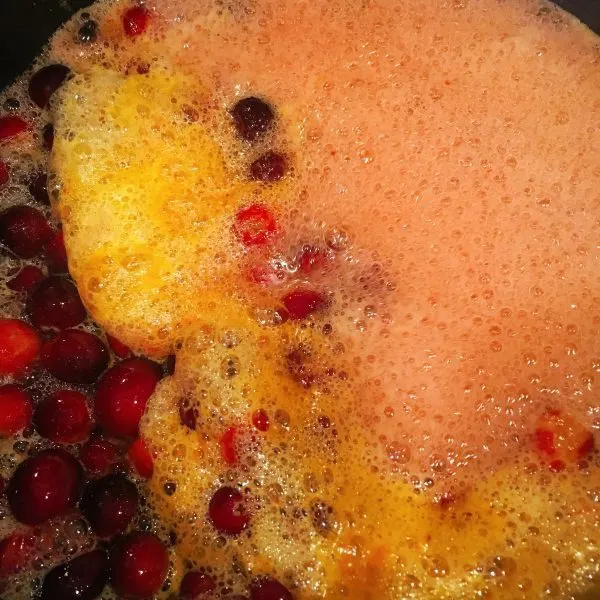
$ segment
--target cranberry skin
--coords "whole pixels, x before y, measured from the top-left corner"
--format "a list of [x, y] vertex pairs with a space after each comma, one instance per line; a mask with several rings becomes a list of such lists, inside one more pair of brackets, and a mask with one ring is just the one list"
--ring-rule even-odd
[[236, 129], [239, 136], [244, 140], [248, 142], [254, 142], [265, 135], [271, 126], [275, 116], [272, 108], [265, 102], [259, 98], [255, 97], [247, 97], [238, 101], [232, 108], [230, 112]]
[[249, 173], [251, 179], [268, 183], [273, 183], [282, 179], [286, 174], [288, 170], [287, 159], [283, 154], [271, 151], [262, 155], [250, 164]]
[[87, 315], [75, 285], [66, 278], [58, 276], [50, 276], [41, 282], [32, 293], [27, 304], [27, 310], [34, 324], [42, 328], [49, 328], [66, 329], [77, 325], [84, 321]]
[[7, 287], [13, 291], [18, 292], [29, 293], [45, 277], [42, 271], [39, 267], [32, 265], [26, 265], [11, 279], [7, 283]]
[[37, 106], [41, 108], [46, 107], [52, 95], [63, 83], [70, 71], [68, 67], [60, 64], [53, 64], [42, 68], [35, 73], [30, 80], [28, 89], [30, 97]]
[[215, 590], [216, 586], [215, 579], [203, 571], [189, 571], [183, 578], [180, 586], [179, 595], [182, 600], [195, 600], [210, 593]]
[[237, 239], [246, 247], [259, 246], [268, 244], [277, 231], [277, 225], [275, 217], [267, 207], [261, 204], [252, 204], [239, 210], [235, 216], [232, 228]]
[[37, 407], [34, 416], [34, 423], [37, 431], [43, 437], [57, 443], [69, 444], [81, 442], [88, 438], [92, 427], [92, 423], [89, 411], [87, 398], [79, 392], [70, 390], [61, 390], [44, 399]]
[[109, 562], [106, 553], [102, 550], [94, 550], [56, 567], [49, 572], [44, 578], [40, 600], [93, 600], [99, 597], [108, 581], [109, 575]]
[[18, 572], [24, 568], [32, 557], [35, 545], [35, 541], [33, 537], [27, 534], [19, 533], [14, 533], [0, 540], [0, 580]]
[[253, 580], [250, 586], [250, 592], [251, 600], [293, 600], [293, 596], [289, 590], [282, 584], [276, 580], [268, 577], [258, 577]]
[[306, 289], [296, 289], [285, 295], [282, 300], [285, 308], [290, 318], [294, 320], [301, 320], [322, 309], [326, 306], [326, 300], [322, 293], [314, 290]]
[[50, 519], [63, 514], [74, 508], [80, 495], [82, 478], [82, 470], [77, 460], [64, 450], [58, 449], [54, 449], [41, 452], [35, 456], [26, 460], [18, 466], [7, 487], [7, 496], [9, 505], [13, 514], [18, 521], [28, 525], [38, 525]]
[[47, 123], [44, 127], [42, 131], [42, 145], [43, 149], [49, 152], [52, 150], [54, 142], [54, 127], [51, 123]]
[[22, 321], [15, 319], [0, 319], [0, 376], [4, 376], [8, 375], [17, 376], [21, 374], [38, 359], [41, 346], [41, 340], [37, 331], [27, 324]]
[[98, 384], [95, 405], [98, 422], [108, 434], [116, 436], [133, 437], [137, 435], [140, 420], [145, 410], [148, 399], [152, 394], [161, 376], [160, 367], [155, 363], [149, 360], [141, 358], [130, 358], [118, 363], [103, 375]]
[[268, 430], [270, 422], [269, 417], [267, 413], [264, 409], [258, 409], [253, 413], [252, 418], [252, 422], [255, 428], [261, 432], [265, 432]]
[[116, 338], [108, 334], [106, 334], [107, 341], [111, 349], [116, 356], [120, 358], [126, 358], [131, 355], [131, 349]]
[[9, 180], [10, 176], [10, 172], [8, 167], [6, 163], [5, 162], [0, 160], [0, 186], [6, 184]]
[[28, 184], [29, 191], [33, 198], [40, 204], [48, 206], [50, 205], [50, 199], [48, 194], [47, 183], [48, 177], [46, 172], [36, 172], [31, 177]]
[[123, 15], [122, 21], [125, 34], [129, 37], [136, 37], [144, 33], [148, 26], [150, 18], [150, 14], [148, 10], [142, 6], [136, 6], [127, 10]]
[[215, 492], [210, 500], [208, 514], [211, 521], [217, 530], [222, 533], [233, 536], [238, 535], [247, 528], [250, 520], [249, 515], [245, 510], [243, 494], [238, 490], [229, 486], [225, 486], [220, 488]]
[[79, 454], [79, 458], [88, 473], [93, 476], [105, 475], [109, 472], [116, 461], [117, 457], [117, 451], [114, 445], [108, 440], [101, 437], [97, 437], [86, 442], [82, 447]]
[[30, 425], [33, 411], [31, 397], [25, 390], [16, 385], [10, 384], [0, 387], [0, 436], [5, 438], [12, 436], [26, 428]]
[[96, 534], [100, 537], [111, 537], [125, 532], [136, 512], [138, 503], [138, 494], [136, 486], [124, 476], [115, 474], [103, 477], [88, 484], [85, 489], [80, 504], [80, 508]]
[[39, 211], [32, 207], [22, 205], [10, 207], [0, 215], [0, 242], [18, 256], [22, 258], [31, 258], [40, 253], [53, 234], [45, 216]]
[[47, 242], [45, 247], [45, 251], [50, 271], [54, 273], [68, 273], [68, 262], [63, 232], [62, 230], [55, 231]]
[[28, 124], [21, 117], [14, 115], [6, 115], [1, 117], [0, 118], [0, 141], [11, 139], [25, 132], [28, 128]]
[[153, 461], [152, 456], [149, 451], [146, 444], [143, 439], [139, 438], [132, 443], [128, 449], [128, 458], [139, 476], [145, 479], [150, 479], [153, 474]]
[[169, 560], [168, 553], [165, 547], [156, 536], [147, 533], [135, 532], [126, 537], [116, 549], [113, 555], [111, 582], [117, 593], [127, 598], [149, 598], [159, 591], [167, 575]]
[[109, 351], [98, 337], [88, 332], [77, 330], [66, 330], [59, 333], [53, 338], [43, 343], [41, 351], [41, 364], [56, 378], [66, 382], [87, 384], [95, 382], [109, 364]]

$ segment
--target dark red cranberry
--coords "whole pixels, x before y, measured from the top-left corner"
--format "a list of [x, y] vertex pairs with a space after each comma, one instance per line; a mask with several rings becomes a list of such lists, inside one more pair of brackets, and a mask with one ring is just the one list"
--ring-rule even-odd
[[62, 84], [70, 71], [68, 67], [60, 64], [53, 64], [42, 68], [33, 75], [29, 83], [29, 94], [34, 103], [41, 108], [46, 107], [52, 95]]
[[0, 160], [0, 186], [6, 184], [9, 180], [10, 176], [10, 172], [8, 166], [5, 162]]
[[7, 287], [12, 290], [17, 292], [30, 293], [41, 280], [44, 279], [44, 275], [42, 271], [39, 267], [32, 265], [26, 265], [11, 279], [7, 283]]
[[114, 444], [102, 437], [96, 437], [86, 442], [82, 447], [79, 453], [79, 458], [85, 468], [90, 475], [95, 476], [105, 475], [111, 470], [117, 459], [117, 451]]
[[14, 115], [6, 115], [1, 117], [0, 118], [0, 141], [14, 138], [24, 132], [28, 129], [28, 124], [21, 117]]
[[326, 306], [326, 300], [323, 294], [315, 290], [307, 289], [296, 289], [285, 295], [282, 300], [285, 308], [290, 318], [296, 320], [303, 319], [316, 312], [322, 309]]
[[5, 438], [10, 437], [28, 427], [31, 423], [33, 410], [31, 397], [27, 392], [18, 386], [13, 384], [0, 386], [0, 436]]
[[96, 22], [92, 20], [87, 20], [79, 29], [77, 34], [77, 38], [79, 42], [85, 44], [94, 42], [97, 38], [98, 26]]
[[267, 431], [269, 427], [270, 422], [269, 417], [267, 413], [264, 409], [258, 409], [253, 413], [252, 418], [252, 422], [255, 428], [263, 432]]
[[287, 159], [283, 154], [271, 151], [262, 155], [250, 164], [249, 173], [251, 179], [268, 183], [272, 183], [281, 180], [286, 174], [288, 170]]
[[144, 6], [135, 6], [128, 9], [123, 15], [122, 21], [125, 34], [129, 37], [135, 37], [140, 35], [148, 28], [150, 17], [150, 13]]
[[179, 592], [179, 595], [182, 600], [196, 600], [214, 591], [216, 587], [216, 582], [212, 576], [202, 571], [190, 571], [185, 574], [182, 580]]
[[54, 142], [54, 127], [51, 123], [47, 123], [42, 130], [42, 146], [44, 150], [48, 151], [48, 152], [52, 150]]
[[47, 520], [65, 513], [74, 508], [81, 492], [82, 471], [81, 467], [75, 458], [65, 451], [60, 449], [54, 449], [41, 452], [35, 456], [24, 461], [17, 468], [8, 484], [7, 491], [8, 502], [13, 514], [18, 521], [30, 525], [37, 525]]
[[52, 235], [52, 231], [45, 216], [35, 208], [23, 205], [10, 207], [0, 215], [0, 242], [21, 258], [31, 258], [41, 251]]
[[47, 173], [43, 172], [36, 172], [31, 175], [28, 186], [29, 191], [34, 199], [39, 203], [45, 205], [50, 205], [50, 200], [47, 187], [47, 179], [48, 181]]
[[247, 247], [264, 245], [268, 243], [275, 234], [277, 230], [277, 225], [276, 220], [273, 214], [266, 206], [259, 204], [252, 204], [239, 210], [235, 216], [233, 226], [233, 231], [236, 237], [243, 245]]
[[27, 304], [27, 309], [33, 323], [39, 327], [64, 329], [76, 326], [85, 320], [86, 312], [75, 285], [66, 278], [58, 276], [50, 276], [41, 282], [32, 293]]
[[76, 390], [60, 390], [46, 398], [38, 404], [33, 419], [36, 429], [41, 436], [57, 443], [71, 444], [84, 441], [89, 436], [92, 426], [87, 397]]
[[88, 332], [77, 330], [64, 330], [43, 344], [41, 351], [41, 364], [55, 377], [63, 381], [71, 383], [94, 383], [108, 365], [109, 359], [108, 349], [98, 337]]
[[222, 436], [220, 440], [220, 445], [221, 455], [227, 464], [231, 465], [235, 465], [238, 459], [236, 449], [236, 443], [237, 429], [234, 427], [229, 427]]
[[0, 580], [8, 577], [22, 570], [32, 558], [35, 548], [35, 539], [31, 535], [24, 533], [14, 533], [0, 540]]
[[198, 407], [188, 398], [184, 397], [179, 400], [179, 408], [180, 420], [182, 424], [192, 430], [195, 430], [196, 428], [198, 416]]
[[213, 495], [209, 503], [208, 515], [215, 528], [221, 533], [229, 535], [238, 535], [247, 528], [250, 520], [250, 516], [246, 510], [242, 493], [233, 487], [225, 486], [218, 489]]
[[254, 142], [265, 134], [271, 126], [275, 116], [272, 108], [264, 101], [256, 97], [247, 97], [238, 101], [231, 110], [231, 114], [238, 134], [243, 140], [250, 142]]
[[139, 476], [145, 479], [150, 479], [153, 474], [153, 458], [146, 444], [143, 439], [139, 438], [128, 447], [128, 457], [132, 465]]
[[112, 563], [112, 584], [118, 594], [128, 598], [148, 598], [159, 591], [167, 575], [169, 560], [168, 552], [160, 540], [153, 534], [137, 532], [127, 536], [114, 551]]
[[116, 356], [120, 358], [126, 358], [131, 355], [131, 349], [116, 338], [108, 334], [106, 334], [107, 341], [111, 349]]
[[108, 582], [109, 574], [109, 563], [107, 555], [103, 550], [98, 549], [81, 555], [70, 561], [54, 568], [46, 575], [43, 582], [40, 600], [93, 600], [99, 597]]
[[91, 482], [86, 486], [80, 504], [80, 508], [96, 534], [101, 537], [111, 537], [125, 532], [136, 512], [138, 503], [138, 494], [136, 486], [124, 476], [115, 474], [106, 476]]
[[175, 373], [176, 365], [176, 354], [171, 354], [166, 357], [163, 369], [165, 377], [173, 375]]
[[103, 375], [98, 384], [95, 404], [96, 414], [99, 423], [109, 435], [132, 437], [137, 435], [140, 420], [145, 410], [147, 401], [153, 392], [161, 376], [160, 367], [154, 362], [141, 358], [130, 358], [118, 363]]
[[38, 359], [41, 346], [41, 340], [39, 335], [36, 330], [22, 321], [15, 319], [0, 319], [0, 376], [4, 376], [9, 375], [16, 376], [21, 374]]
[[64, 241], [64, 237], [62, 229], [59, 229], [52, 234], [45, 247], [45, 251], [50, 271], [54, 273], [66, 273], [68, 270], [68, 263], [66, 250]]
[[268, 577], [257, 577], [251, 582], [250, 589], [251, 600], [293, 600], [293, 596], [289, 590], [282, 584], [276, 580]]

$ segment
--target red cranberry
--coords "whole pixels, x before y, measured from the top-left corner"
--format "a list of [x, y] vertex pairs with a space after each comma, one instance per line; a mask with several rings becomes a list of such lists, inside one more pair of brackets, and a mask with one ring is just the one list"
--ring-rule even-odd
[[41, 282], [32, 293], [27, 304], [27, 309], [33, 323], [39, 327], [64, 329], [78, 325], [86, 319], [86, 312], [75, 285], [66, 278], [58, 276], [50, 276]]
[[269, 417], [267, 413], [264, 409], [258, 409], [253, 413], [252, 418], [252, 422], [255, 428], [263, 432], [267, 431], [269, 427], [270, 422]]
[[7, 283], [8, 288], [14, 291], [28, 293], [32, 291], [35, 287], [44, 277], [42, 270], [38, 267], [33, 265], [26, 265], [11, 279]]
[[285, 295], [282, 300], [285, 308], [290, 318], [296, 320], [304, 319], [313, 313], [323, 309], [326, 305], [326, 300], [322, 293], [309, 289], [296, 289]]
[[41, 364], [56, 378], [69, 383], [93, 383], [107, 367], [109, 360], [109, 353], [106, 347], [98, 337], [88, 332], [77, 330], [64, 330], [43, 344], [41, 352]]
[[117, 451], [114, 445], [107, 439], [100, 437], [96, 437], [86, 442], [82, 447], [79, 454], [79, 458], [88, 473], [93, 476], [105, 475], [109, 472], [116, 461], [117, 457]]
[[125, 532], [135, 514], [138, 503], [138, 494], [136, 486], [129, 480], [121, 475], [109, 475], [89, 483], [84, 492], [80, 504], [80, 508], [96, 534], [101, 537], [111, 537]]
[[28, 184], [29, 191], [33, 198], [39, 203], [47, 206], [50, 205], [50, 200], [47, 187], [48, 175], [44, 172], [37, 172], [32, 174]]
[[59, 449], [53, 449], [40, 452], [35, 456], [24, 461], [17, 468], [8, 484], [7, 491], [8, 502], [13, 514], [18, 521], [30, 525], [36, 525], [67, 512], [74, 507], [79, 497], [82, 477], [82, 469], [78, 462], [66, 451]]
[[179, 592], [179, 595], [182, 600], [195, 600], [214, 591], [216, 587], [216, 584], [214, 578], [208, 574], [202, 571], [190, 571], [185, 574], [182, 580]]
[[79, 392], [70, 390], [60, 390], [47, 397], [37, 406], [34, 416], [34, 422], [36, 429], [41, 436], [57, 443], [71, 444], [81, 442], [88, 438], [92, 425], [87, 398]]
[[268, 183], [272, 183], [281, 180], [286, 174], [288, 170], [287, 161], [286, 157], [280, 153], [269, 151], [261, 156], [251, 163], [249, 173], [251, 179]]
[[62, 84], [70, 71], [66, 66], [58, 64], [53, 64], [42, 68], [33, 75], [29, 83], [29, 94], [34, 103], [41, 108], [46, 107], [52, 95]]
[[159, 591], [167, 575], [169, 560], [168, 552], [165, 547], [157, 537], [148, 533], [135, 532], [126, 537], [116, 549], [113, 555], [112, 572], [112, 583], [117, 593], [128, 598], [146, 598], [152, 596]]
[[23, 569], [32, 557], [35, 547], [35, 541], [33, 536], [23, 533], [14, 533], [0, 540], [0, 580], [12, 575]]
[[107, 341], [111, 349], [116, 356], [120, 358], [126, 358], [130, 356], [131, 352], [130, 348], [121, 342], [116, 338], [108, 334], [106, 334]]
[[41, 342], [39, 334], [31, 327], [22, 321], [15, 319], [0, 319], [0, 376], [12, 375], [14, 376], [19, 375], [39, 357]]
[[273, 110], [267, 103], [260, 99], [255, 97], [247, 97], [238, 101], [231, 110], [232, 118], [238, 134], [244, 140], [250, 142], [254, 142], [264, 135], [270, 128], [274, 119], [274, 114]]
[[22, 205], [10, 207], [0, 215], [0, 242], [21, 258], [31, 258], [41, 251], [52, 235], [52, 231], [45, 216], [39, 211], [32, 207]]
[[93, 600], [99, 597], [108, 582], [109, 574], [109, 563], [107, 555], [103, 550], [99, 549], [83, 554], [72, 560], [56, 567], [46, 574], [43, 582], [40, 600]]
[[247, 528], [250, 518], [245, 508], [243, 494], [238, 490], [229, 486], [225, 486], [220, 488], [215, 492], [210, 500], [208, 514], [211, 521], [216, 529], [220, 532], [229, 535], [238, 535]]
[[270, 210], [265, 206], [260, 204], [253, 204], [239, 210], [235, 216], [233, 227], [233, 231], [237, 239], [246, 247], [263, 245], [267, 244], [277, 231], [277, 224], [274, 216]]
[[150, 18], [150, 13], [144, 6], [135, 6], [128, 9], [124, 14], [122, 20], [124, 31], [128, 37], [135, 37], [140, 35], [147, 29]]
[[42, 146], [44, 150], [48, 151], [48, 152], [52, 150], [54, 142], [54, 127], [51, 123], [47, 123], [44, 127], [42, 131]]
[[152, 456], [149, 451], [146, 444], [143, 439], [139, 438], [130, 445], [128, 449], [128, 456], [131, 463], [139, 476], [145, 479], [150, 479], [153, 474], [153, 461]]
[[276, 580], [268, 577], [257, 577], [251, 582], [250, 589], [251, 600], [293, 600], [293, 597], [290, 591], [282, 584]]
[[237, 462], [237, 454], [235, 446], [235, 440], [237, 432], [236, 427], [230, 427], [225, 431], [220, 440], [220, 444], [221, 454], [226, 463], [230, 465], [235, 465]]
[[9, 384], [0, 387], [0, 436], [5, 437], [10, 437], [28, 427], [31, 422], [33, 409], [30, 395], [24, 390], [17, 385]]
[[318, 247], [308, 245], [304, 245], [297, 260], [299, 271], [307, 275], [318, 270], [323, 270], [330, 258], [326, 251]]
[[9, 180], [10, 176], [10, 172], [8, 166], [5, 162], [0, 160], [0, 186], [6, 184]]
[[14, 115], [6, 115], [1, 117], [0, 118], [0, 141], [11, 139], [19, 135], [28, 129], [28, 124], [21, 117]]
[[50, 271], [54, 273], [66, 273], [68, 270], [68, 263], [63, 232], [60, 228], [52, 234], [45, 247], [45, 251]]
[[152, 394], [161, 376], [160, 367], [154, 362], [141, 358], [129, 358], [115, 365], [103, 375], [98, 384], [95, 405], [98, 422], [109, 435], [132, 437], [137, 435], [140, 420], [145, 410], [148, 399]]

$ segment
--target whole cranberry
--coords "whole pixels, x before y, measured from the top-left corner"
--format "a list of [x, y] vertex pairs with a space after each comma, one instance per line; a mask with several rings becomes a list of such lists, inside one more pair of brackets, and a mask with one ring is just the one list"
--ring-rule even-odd
[[274, 112], [269, 104], [257, 97], [247, 97], [238, 101], [231, 109], [231, 115], [238, 134], [243, 140], [250, 142], [254, 142], [263, 137], [270, 128], [274, 119]]
[[35, 540], [32, 535], [24, 532], [15, 532], [0, 540], [0, 580], [12, 575], [22, 570], [31, 559], [35, 549]]
[[37, 431], [43, 437], [57, 443], [71, 444], [83, 441], [88, 438], [92, 425], [88, 403], [88, 399], [82, 393], [71, 390], [60, 390], [41, 401], [36, 408], [33, 420]]
[[290, 591], [282, 584], [276, 580], [269, 577], [257, 577], [251, 582], [250, 589], [251, 600], [293, 600], [293, 597]]
[[14, 319], [0, 319], [0, 376], [17, 376], [21, 374], [37, 360], [39, 356], [41, 345], [41, 340], [37, 331], [27, 324], [20, 320]]
[[8, 140], [16, 137], [28, 130], [29, 126], [25, 120], [16, 115], [5, 115], [0, 117], [0, 141]]
[[45, 245], [45, 251], [49, 269], [54, 273], [68, 273], [68, 262], [63, 232], [61, 228], [60, 230], [55, 231]]
[[203, 571], [198, 570], [196, 571], [190, 571], [186, 573], [182, 580], [179, 592], [179, 595], [182, 600], [197, 600], [209, 594], [215, 590], [216, 586], [214, 578], [210, 575]]
[[75, 285], [66, 278], [58, 276], [50, 276], [42, 281], [35, 289], [30, 296], [27, 303], [27, 310], [33, 323], [38, 327], [64, 329], [78, 325], [85, 320], [87, 314]]
[[209, 503], [208, 515], [215, 528], [220, 532], [229, 535], [237, 535], [246, 529], [249, 523], [250, 519], [249, 515], [245, 508], [243, 495], [240, 491], [232, 487], [225, 486], [218, 489], [213, 495]]
[[25, 205], [15, 205], [5, 210], [0, 216], [0, 242], [20, 258], [31, 258], [40, 253], [52, 235], [52, 231], [45, 216], [38, 209]]
[[30, 425], [33, 411], [31, 397], [25, 390], [16, 385], [8, 384], [0, 387], [0, 436], [5, 437], [10, 437], [21, 431]]
[[97, 436], [87, 441], [80, 449], [79, 458], [84, 467], [90, 475], [95, 476], [105, 475], [111, 470], [117, 459], [117, 450], [114, 444], [105, 438]]
[[42, 68], [33, 75], [29, 83], [29, 94], [34, 103], [41, 108], [46, 107], [52, 95], [62, 84], [70, 71], [68, 67], [60, 64], [53, 64]]
[[34, 265], [26, 265], [11, 279], [7, 283], [7, 287], [13, 291], [24, 293], [29, 293], [36, 287], [38, 283], [44, 279], [44, 274], [40, 268]]
[[144, 6], [134, 6], [125, 11], [122, 20], [125, 33], [128, 37], [136, 37], [142, 34], [147, 29], [150, 18], [150, 13]]

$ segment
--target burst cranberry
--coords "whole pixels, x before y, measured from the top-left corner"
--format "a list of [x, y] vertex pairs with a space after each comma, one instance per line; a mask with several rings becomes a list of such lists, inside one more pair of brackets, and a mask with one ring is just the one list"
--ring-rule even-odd
[[269, 427], [270, 422], [269, 417], [267, 413], [264, 409], [259, 409], [253, 413], [252, 418], [252, 422], [255, 428], [263, 432], [267, 431]]
[[35, 456], [26, 460], [18, 466], [7, 487], [7, 498], [13, 514], [18, 521], [30, 525], [37, 525], [47, 520], [65, 513], [74, 508], [80, 494], [82, 475], [82, 469], [77, 460], [65, 451], [60, 449], [54, 449], [41, 452]]
[[28, 187], [30, 193], [35, 200], [39, 203], [47, 206], [50, 205], [50, 200], [47, 187], [48, 179], [47, 173], [43, 172], [34, 172], [29, 180]]
[[0, 141], [11, 139], [19, 135], [28, 129], [28, 124], [21, 117], [13, 115], [6, 115], [1, 117], [0, 118]]
[[44, 150], [48, 151], [48, 152], [52, 150], [54, 142], [54, 127], [51, 123], [47, 123], [44, 127], [42, 131], [42, 146]]
[[0, 319], [0, 376], [12, 375], [14, 376], [19, 375], [37, 359], [39, 355], [41, 346], [41, 340], [39, 334], [31, 327], [22, 321], [15, 319]]
[[214, 578], [208, 574], [202, 571], [189, 571], [183, 578], [179, 591], [179, 595], [182, 600], [195, 600], [214, 591], [216, 587], [216, 584]]
[[136, 486], [129, 480], [121, 475], [109, 475], [94, 481], [87, 485], [80, 503], [80, 508], [96, 534], [101, 537], [110, 537], [125, 532], [135, 514], [138, 503], [138, 494]]
[[33, 75], [29, 83], [29, 94], [34, 103], [41, 108], [46, 107], [53, 93], [62, 85], [70, 70], [66, 66], [58, 64], [53, 64], [42, 68]]
[[269, 151], [261, 156], [251, 163], [249, 170], [250, 178], [254, 180], [261, 181], [267, 183], [272, 183], [281, 180], [286, 174], [288, 170], [287, 161], [286, 157], [280, 153]]
[[129, 358], [115, 365], [103, 375], [98, 384], [95, 406], [98, 421], [108, 434], [117, 436], [136, 437], [140, 420], [144, 412], [148, 399], [152, 395], [161, 375], [160, 367], [154, 362], [141, 358]]
[[253, 580], [250, 587], [251, 600], [293, 600], [293, 597], [290, 591], [282, 584], [276, 580], [268, 577], [258, 577]]
[[99, 597], [108, 582], [109, 574], [109, 562], [106, 553], [102, 550], [97, 549], [80, 556], [51, 570], [45, 577], [43, 582], [40, 600], [93, 600]]
[[10, 175], [9, 169], [6, 163], [5, 162], [0, 160], [0, 186], [5, 184], [9, 181]]
[[55, 377], [63, 381], [71, 383], [93, 383], [107, 367], [109, 360], [109, 351], [98, 337], [88, 332], [77, 330], [64, 330], [43, 344], [41, 352], [41, 364]]
[[230, 427], [225, 431], [220, 440], [220, 444], [221, 454], [226, 463], [230, 465], [235, 465], [237, 462], [237, 456], [235, 444], [236, 435], [237, 431], [235, 427]]
[[10, 207], [0, 215], [0, 242], [21, 258], [31, 258], [41, 251], [52, 235], [52, 231], [45, 216], [38, 210], [28, 206], [22, 205]]
[[108, 334], [106, 334], [107, 341], [111, 349], [116, 356], [120, 358], [126, 358], [130, 356], [131, 352], [130, 348], [121, 342], [116, 338]]
[[59, 390], [43, 400], [37, 407], [33, 418], [36, 429], [41, 436], [54, 442], [68, 444], [80, 442], [88, 438], [92, 425], [87, 398], [79, 392], [70, 390]]
[[250, 142], [254, 142], [265, 134], [271, 126], [274, 119], [274, 114], [273, 110], [267, 103], [260, 99], [255, 97], [247, 97], [238, 101], [231, 110], [231, 114], [238, 134], [244, 140]]
[[93, 476], [105, 475], [109, 472], [116, 461], [117, 457], [117, 452], [115, 446], [107, 439], [100, 437], [96, 437], [86, 442], [82, 447], [79, 454], [79, 458], [88, 473]]
[[233, 227], [233, 231], [237, 239], [246, 247], [263, 245], [267, 244], [277, 231], [277, 226], [275, 218], [271, 211], [266, 206], [259, 204], [253, 204], [239, 210], [235, 216]]
[[45, 277], [42, 271], [39, 267], [32, 265], [26, 265], [11, 279], [7, 283], [7, 287], [14, 291], [28, 293]]
[[139, 438], [131, 444], [128, 450], [128, 456], [131, 463], [136, 471], [142, 478], [149, 479], [153, 476], [153, 461], [152, 456], [149, 451], [146, 444], [143, 439]]
[[138, 36], [146, 30], [148, 26], [150, 18], [150, 14], [146, 8], [142, 6], [136, 6], [127, 10], [124, 14], [122, 20], [124, 30], [127, 36], [132, 37]]
[[30, 425], [33, 413], [31, 398], [29, 394], [18, 386], [11, 384], [0, 386], [0, 436], [5, 437], [9, 437], [21, 431]]
[[128, 598], [146, 598], [152, 596], [159, 591], [167, 575], [169, 560], [168, 553], [165, 547], [156, 536], [146, 533], [137, 532], [131, 534], [124, 539], [116, 549], [113, 556], [112, 583], [117, 593]]
[[219, 532], [230, 535], [237, 535], [246, 529], [249, 523], [250, 519], [249, 515], [245, 508], [244, 499], [242, 493], [238, 490], [229, 486], [225, 486], [220, 488], [215, 492], [210, 500], [208, 514], [210, 519], [214, 526]]
[[41, 282], [32, 293], [27, 304], [27, 309], [33, 323], [39, 327], [64, 329], [78, 325], [86, 319], [86, 312], [75, 285], [66, 278], [58, 276], [50, 276]]
[[47, 242], [45, 247], [45, 251], [50, 271], [56, 273], [66, 273], [68, 270], [68, 262], [64, 239], [63, 231], [59, 229], [60, 230], [55, 231]]
[[12, 575], [23, 569], [32, 557], [35, 546], [35, 539], [30, 535], [22, 533], [14, 533], [0, 540], [0, 580]]
[[285, 295], [282, 300], [285, 308], [290, 318], [296, 320], [303, 319], [320, 310], [326, 306], [326, 300], [322, 293], [309, 289], [296, 289]]

